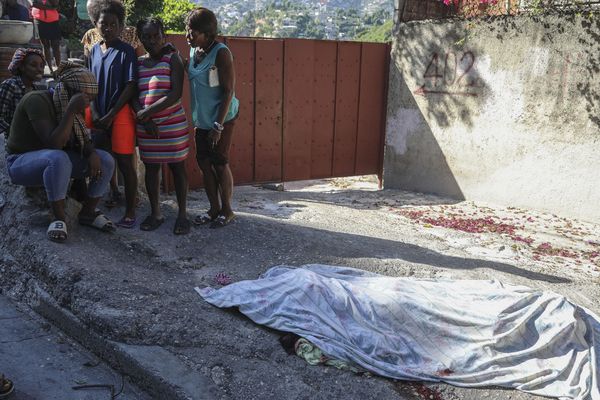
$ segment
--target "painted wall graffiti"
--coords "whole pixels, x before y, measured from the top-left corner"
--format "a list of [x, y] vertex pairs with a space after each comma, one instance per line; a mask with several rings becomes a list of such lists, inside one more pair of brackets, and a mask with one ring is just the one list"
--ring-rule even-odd
[[424, 96], [431, 95], [456, 96], [477, 97], [479, 90], [482, 86], [476, 70], [476, 55], [471, 51], [458, 52], [451, 51], [441, 54], [434, 52], [431, 56], [426, 68], [422, 76], [422, 84], [413, 94], [420, 95]]
[[[532, 65], [531, 75], [535, 79], [544, 79], [547, 85], [540, 85], [541, 95], [552, 96], [558, 96], [558, 100], [565, 100], [569, 95], [577, 96], [579, 94], [573, 90], [578, 82], [578, 77], [589, 73], [586, 68], [588, 61], [585, 53], [581, 51], [575, 52], [564, 52], [554, 53], [547, 48], [533, 48], [530, 53], [526, 54], [523, 61], [523, 65]], [[525, 70], [521, 72], [524, 75], [530, 71]]]

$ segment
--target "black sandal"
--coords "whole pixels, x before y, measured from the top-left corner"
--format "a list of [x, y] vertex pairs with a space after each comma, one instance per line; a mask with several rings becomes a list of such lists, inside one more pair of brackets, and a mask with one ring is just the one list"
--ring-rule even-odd
[[177, 218], [174, 226], [173, 233], [176, 235], [181, 235], [188, 234], [190, 231], [191, 226], [188, 218]]
[[145, 231], [151, 231], [155, 230], [162, 225], [162, 224], [165, 220], [164, 216], [160, 218], [155, 218], [154, 216], [150, 215], [144, 219], [140, 225], [140, 230]]

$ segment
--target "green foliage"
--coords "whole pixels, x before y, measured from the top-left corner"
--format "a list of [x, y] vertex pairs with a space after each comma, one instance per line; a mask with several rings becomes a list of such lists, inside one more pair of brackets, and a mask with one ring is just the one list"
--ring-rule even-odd
[[374, 26], [358, 35], [355, 39], [359, 41], [372, 42], [387, 42], [391, 41], [391, 37], [393, 25], [393, 21], [391, 19], [384, 22], [383, 24]]
[[123, 0], [126, 9], [127, 15], [127, 24], [134, 27], [139, 19], [153, 15], [157, 15], [160, 16], [160, 13], [163, 8], [163, 0]]
[[180, 32], [184, 32], [185, 28], [185, 18], [190, 11], [196, 6], [187, 0], [164, 0], [163, 2], [162, 11], [157, 15], [163, 20], [166, 30]]
[[[234, 36], [244, 36], [249, 37], [254, 35], [256, 28], [256, 21], [255, 16], [253, 12], [248, 12], [244, 17], [233, 24], [228, 28], [226, 34]], [[266, 34], [262, 36], [267, 36]]]
[[[235, 36], [278, 37], [289, 37], [318, 39], [333, 38], [353, 40], [363, 34], [375, 41], [387, 41], [391, 36], [391, 16], [389, 12], [382, 9], [368, 15], [363, 16], [360, 11], [355, 8], [347, 9], [338, 8], [332, 16], [314, 14], [315, 10], [301, 2], [290, 0], [268, 1], [261, 10], [246, 12], [240, 19], [223, 24], [223, 34]], [[375, 29], [385, 24], [384, 28]], [[374, 29], [374, 34], [368, 33]]]
[[338, 37], [341, 39], [353, 39], [365, 29], [362, 27], [361, 18], [357, 9], [338, 9], [335, 15], [334, 22], [338, 30]]

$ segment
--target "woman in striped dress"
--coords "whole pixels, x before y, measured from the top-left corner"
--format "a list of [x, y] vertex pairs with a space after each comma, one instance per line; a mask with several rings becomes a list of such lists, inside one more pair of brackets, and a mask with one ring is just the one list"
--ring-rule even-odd
[[160, 165], [164, 163], [168, 164], [173, 174], [179, 211], [173, 231], [176, 234], [187, 234], [190, 230], [190, 222], [187, 215], [186, 204], [188, 185], [184, 163], [189, 151], [189, 137], [187, 120], [181, 102], [184, 72], [183, 63], [175, 48], [171, 44], [165, 43], [165, 35], [162, 21], [158, 17], [140, 20], [137, 25], [137, 34], [149, 55], [138, 58], [139, 79], [138, 84], [139, 95], [133, 105], [137, 118], [137, 136], [141, 159], [146, 167], [145, 182], [152, 213], [140, 224], [140, 229], [148, 231], [158, 228], [164, 221], [159, 204]]

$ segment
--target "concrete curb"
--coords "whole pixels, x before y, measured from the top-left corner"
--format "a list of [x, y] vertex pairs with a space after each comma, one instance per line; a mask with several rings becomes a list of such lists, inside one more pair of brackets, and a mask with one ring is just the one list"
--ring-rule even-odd
[[51, 296], [38, 286], [35, 290], [38, 302], [30, 306], [34, 311], [54, 324], [67, 335], [78, 342], [119, 372], [132, 378], [133, 382], [155, 399], [184, 400], [203, 400], [223, 398], [223, 394], [212, 381], [186, 366], [172, 354], [163, 348], [155, 346], [138, 346], [115, 342], [106, 339], [89, 329], [74, 315], [57, 304]]

